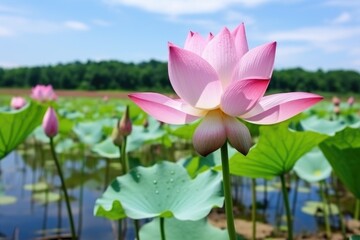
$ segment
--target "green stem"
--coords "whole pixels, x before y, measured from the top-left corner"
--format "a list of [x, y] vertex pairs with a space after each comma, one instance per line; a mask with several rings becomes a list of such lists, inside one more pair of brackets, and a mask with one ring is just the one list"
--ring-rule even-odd
[[72, 213], [69, 199], [66, 187], [65, 182], [60, 165], [56, 154], [54, 144], [53, 139], [54, 138], [50, 137], [50, 146], [51, 150], [58, 172], [61, 182], [61, 186], [64, 194], [66, 205], [69, 217], [71, 230], [72, 238], [72, 240], [76, 240], [77, 239], [75, 229], [73, 217]]
[[165, 233], [164, 222], [164, 218], [162, 217], [160, 217], [160, 228], [161, 236], [161, 240], [166, 240]]
[[286, 190], [286, 186], [284, 174], [282, 174], [280, 175], [282, 190], [283, 198], [285, 206], [287, 220], [288, 234], [288, 240], [293, 240], [292, 220], [292, 219], [289, 202], [287, 188]]
[[357, 220], [359, 220], [360, 204], [360, 200], [358, 199], [356, 199], [356, 205], [355, 209], [354, 218]]
[[227, 142], [225, 142], [225, 143], [221, 148], [222, 171], [223, 177], [223, 186], [225, 198], [225, 211], [227, 219], [227, 227], [229, 238], [230, 240], [234, 240], [236, 239], [236, 235], [234, 223], [233, 209], [232, 204], [231, 186], [230, 179], [229, 166], [228, 155]]
[[256, 238], [256, 179], [253, 178], [252, 181], [252, 239], [255, 240]]
[[128, 171], [128, 167], [126, 153], [127, 138], [125, 135], [123, 138], [123, 141], [121, 145], [121, 162], [123, 170], [123, 172], [125, 175]]
[[330, 238], [331, 236], [331, 231], [330, 226], [328, 213], [326, 200], [324, 186], [324, 181], [322, 181], [319, 183], [320, 187], [320, 192], [323, 204], [323, 209], [325, 225], [326, 233], [327, 237]]
[[134, 220], [134, 225], [136, 237], [136, 240], [140, 240], [139, 231], [140, 227], [139, 224], [139, 220]]

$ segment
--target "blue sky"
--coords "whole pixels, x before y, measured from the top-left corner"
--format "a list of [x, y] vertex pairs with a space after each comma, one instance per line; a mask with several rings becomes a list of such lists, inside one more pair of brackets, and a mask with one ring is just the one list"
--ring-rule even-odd
[[218, 33], [224, 25], [231, 29], [244, 21], [250, 48], [271, 41], [278, 41], [275, 68], [302, 67], [309, 70], [324, 69], [351, 69], [360, 71], [360, 0], [210, 0], [32, 0], [0, 0], [0, 66], [7, 67], [43, 65], [72, 62], [70, 61], [104, 60], [113, 59], [128, 62], [138, 62], [152, 59], [167, 60], [167, 41], [182, 45], [190, 29], [205, 35], [209, 32]]

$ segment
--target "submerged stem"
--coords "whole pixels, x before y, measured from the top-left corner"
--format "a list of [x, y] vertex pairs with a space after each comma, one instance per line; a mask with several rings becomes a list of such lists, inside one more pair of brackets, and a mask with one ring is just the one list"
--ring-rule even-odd
[[166, 240], [165, 234], [165, 230], [164, 226], [165, 222], [164, 224], [164, 218], [162, 217], [160, 217], [160, 228], [161, 236], [161, 240]]
[[53, 139], [54, 138], [50, 137], [50, 146], [53, 157], [56, 165], [61, 182], [62, 191], [63, 191], [65, 199], [67, 209], [69, 217], [70, 224], [72, 237], [73, 240], [76, 240], [77, 238], [75, 230], [74, 222], [70, 204], [70, 202], [67, 191], [64, 178], [62, 172], [61, 167], [56, 154], [54, 144]]
[[255, 240], [256, 240], [256, 179], [253, 178], [252, 181], [252, 239]]
[[288, 193], [286, 187], [285, 179], [284, 174], [282, 174], [280, 175], [282, 190], [283, 198], [285, 206], [287, 220], [288, 236], [288, 240], [293, 240], [292, 220], [292, 218], [289, 204]]
[[228, 156], [227, 141], [221, 148], [222, 171], [223, 177], [223, 186], [225, 198], [225, 210], [227, 221], [227, 227], [229, 238], [230, 240], [234, 240], [236, 239], [236, 235], [234, 223], [233, 208], [231, 189], [230, 177], [229, 166]]
[[320, 192], [323, 204], [323, 209], [325, 225], [326, 233], [327, 237], [330, 238], [331, 236], [331, 232], [329, 220], [328, 211], [326, 208], [327, 208], [327, 203], [325, 195], [324, 185], [324, 181], [322, 181], [319, 183], [320, 187]]

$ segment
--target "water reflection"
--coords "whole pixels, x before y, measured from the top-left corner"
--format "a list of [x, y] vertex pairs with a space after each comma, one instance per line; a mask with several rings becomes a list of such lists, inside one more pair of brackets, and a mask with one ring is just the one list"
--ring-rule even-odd
[[[61, 235], [66, 239], [69, 235], [70, 229], [65, 207], [61, 194], [60, 184], [55, 166], [47, 147], [39, 144], [32, 148], [23, 147], [17, 152], [13, 152], [0, 162], [0, 192], [2, 196], [16, 197], [16, 202], [0, 203], [0, 239], [50, 239], [54, 236]], [[79, 152], [75, 150], [69, 154], [60, 154], [67, 186], [71, 200], [71, 205], [75, 220], [76, 228], [81, 239], [117, 239], [117, 222], [93, 216], [93, 209], [95, 201], [103, 192], [112, 179], [120, 174], [120, 166], [117, 160], [99, 158], [83, 147]], [[257, 183], [257, 215], [258, 221], [266, 222], [280, 229], [285, 224], [281, 192], [276, 181], [266, 181], [258, 178]], [[302, 212], [301, 208], [307, 200], [319, 200], [318, 189], [315, 185], [305, 185], [303, 181], [295, 180], [293, 184], [289, 196], [292, 205], [297, 207], [293, 211], [294, 219], [294, 229], [296, 233], [308, 232], [315, 232], [321, 222], [317, 222], [317, 218]], [[243, 218], [250, 219], [251, 209], [251, 179], [233, 177], [233, 187], [234, 204], [237, 210], [237, 215]], [[126, 224], [128, 228], [126, 233], [127, 239], [134, 239], [132, 227], [133, 222], [127, 219]], [[337, 227], [337, 219], [333, 217], [333, 226]], [[295, 191], [296, 188], [303, 191]]]

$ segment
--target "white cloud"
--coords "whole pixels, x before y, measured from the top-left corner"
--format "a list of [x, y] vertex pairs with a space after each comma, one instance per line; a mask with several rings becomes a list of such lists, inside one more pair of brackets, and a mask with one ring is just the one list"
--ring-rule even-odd
[[344, 12], [342, 13], [332, 21], [332, 23], [337, 24], [341, 24], [349, 22], [351, 20], [351, 16], [350, 13], [346, 12]]
[[114, 5], [119, 4], [139, 8], [146, 11], [169, 15], [199, 14], [204, 13], [210, 13], [215, 12], [226, 9], [229, 7], [237, 4], [242, 6], [249, 7], [253, 7], [276, 0], [104, 0], [106, 3]]
[[66, 21], [64, 24], [65, 27], [73, 30], [84, 31], [86, 31], [90, 29], [89, 26], [82, 22], [76, 21]]
[[312, 27], [302, 28], [286, 31], [276, 32], [266, 35], [267, 40], [287, 41], [294, 42], [300, 42], [302, 41], [312, 43], [324, 43], [331, 42], [339, 40], [349, 39], [357, 37], [360, 37], [360, 27], [345, 27], [323, 26], [318, 27]]
[[332, 6], [349, 7], [360, 7], [360, 1], [354, 0], [328, 0], [324, 2], [326, 6], [327, 5]]

